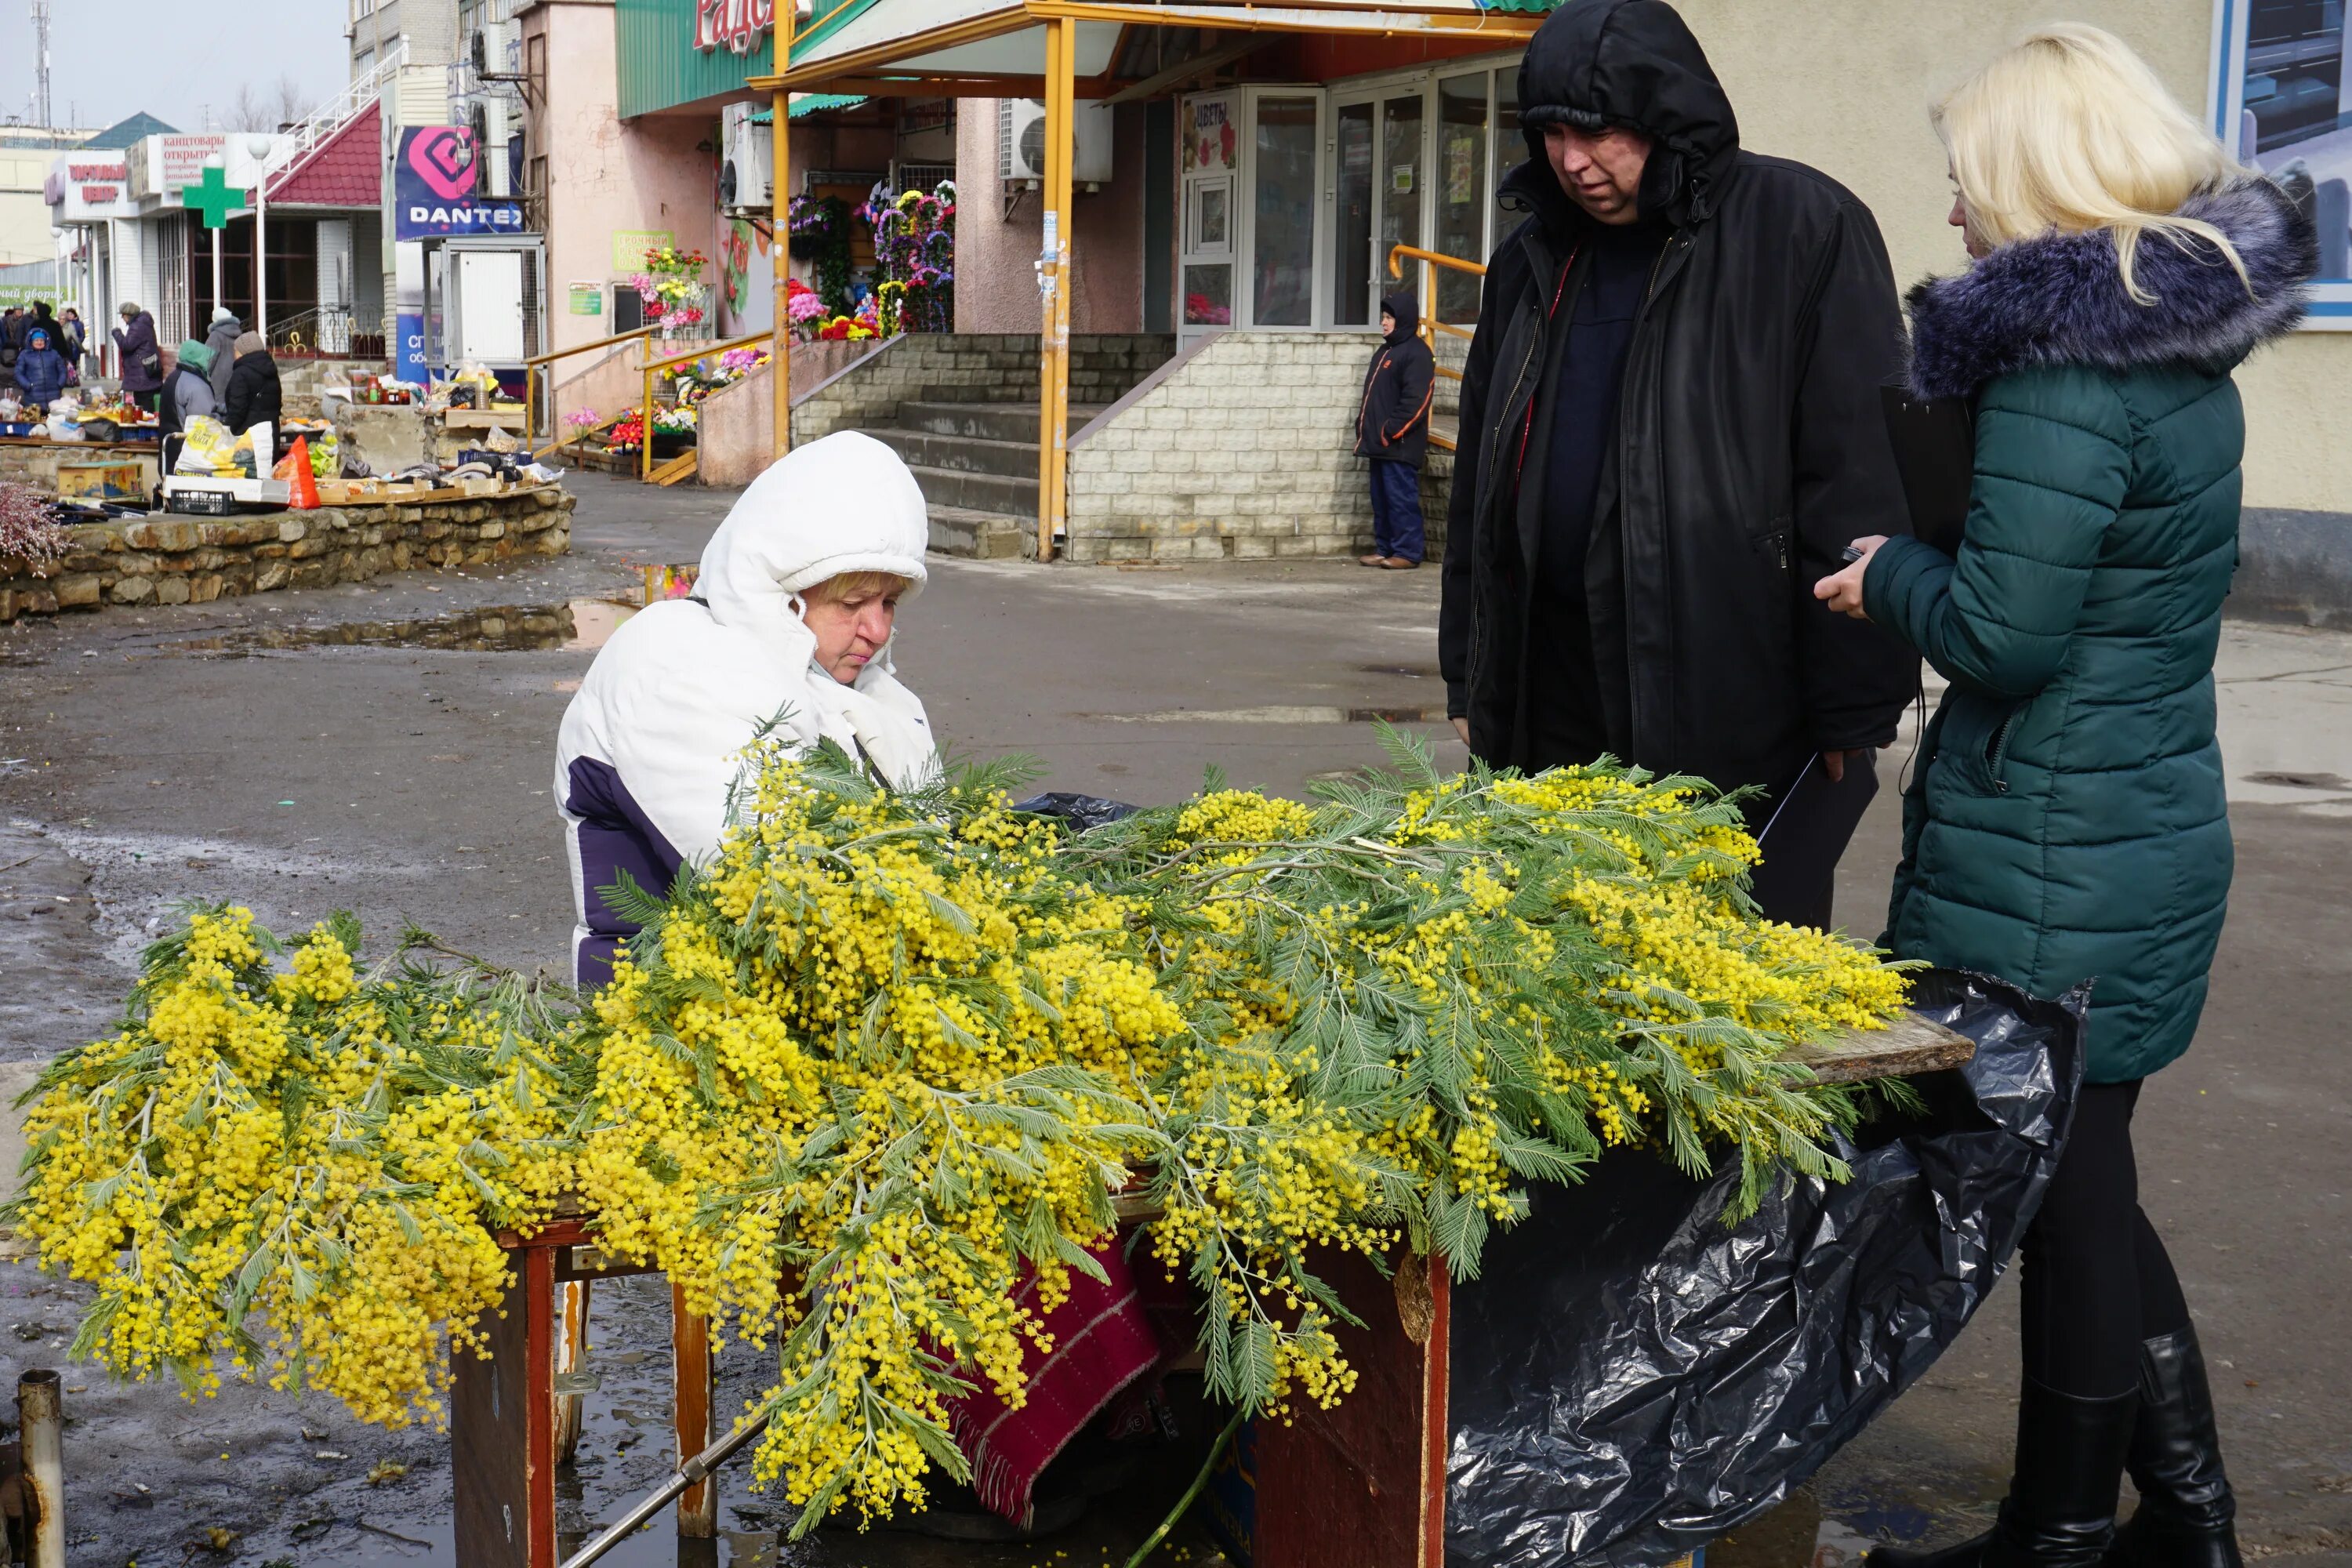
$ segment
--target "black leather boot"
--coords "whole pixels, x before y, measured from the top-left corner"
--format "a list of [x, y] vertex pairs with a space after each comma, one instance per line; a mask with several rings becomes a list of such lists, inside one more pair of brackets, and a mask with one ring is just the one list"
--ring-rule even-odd
[[2141, 1496], [2138, 1510], [2118, 1533], [2107, 1560], [2112, 1568], [2243, 1568], [2234, 1530], [2234, 1498], [2224, 1473], [2207, 1374], [2194, 1328], [2190, 1327], [2144, 1342], [2141, 1368], [2141, 1405], [2127, 1455], [2127, 1468]]
[[2115, 1513], [2126, 1457], [2141, 1396], [2137, 1390], [2107, 1399], [2086, 1399], [2062, 1394], [2026, 1378], [2021, 1388], [2015, 1467], [2008, 1497], [1990, 1532], [1935, 1552], [1881, 1547], [1868, 1554], [1867, 1568], [2098, 1568], [2115, 1539]]

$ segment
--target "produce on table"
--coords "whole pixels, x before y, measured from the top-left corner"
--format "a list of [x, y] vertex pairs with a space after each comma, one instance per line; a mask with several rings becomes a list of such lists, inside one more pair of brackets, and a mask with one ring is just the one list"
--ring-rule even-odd
[[41, 1079], [19, 1224], [52, 1268], [100, 1288], [76, 1345], [126, 1376], [170, 1369], [208, 1390], [224, 1353], [239, 1373], [332, 1392], [377, 1422], [439, 1416], [448, 1365], [504, 1279], [489, 1226], [541, 1224], [561, 1193], [585, 1198], [609, 1253], [666, 1269], [718, 1332], [775, 1347], [779, 1370], [754, 1475], [801, 1505], [800, 1530], [846, 1500], [867, 1515], [921, 1501], [929, 1468], [964, 1479], [946, 1404], [982, 1381], [1015, 1400], [1041, 1316], [1117, 1231], [1112, 1194], [1126, 1187], [1157, 1206], [1141, 1245], [1200, 1291], [1209, 1387], [1244, 1409], [1336, 1403], [1355, 1382], [1330, 1331], [1350, 1313], [1313, 1270], [1316, 1248], [1428, 1252], [1471, 1277], [1490, 1227], [1525, 1214], [1528, 1180], [1571, 1180], [1608, 1145], [1647, 1144], [1692, 1173], [1738, 1159], [1745, 1209], [1788, 1173], [1843, 1177], [1823, 1137], [1859, 1120], [1862, 1091], [1814, 1086], [1788, 1055], [1796, 1044], [1883, 1023], [1904, 1001], [1901, 969], [1842, 939], [1756, 919], [1739, 884], [1756, 852], [1736, 809], [1696, 784], [1613, 766], [1441, 778], [1416, 747], [1393, 741], [1400, 771], [1325, 786], [1314, 805], [1222, 788], [1080, 836], [1010, 806], [1014, 768], [969, 768], [922, 794], [891, 795], [835, 751], [793, 760], [772, 741], [755, 746], [720, 857], [657, 900], [627, 887], [616, 895], [646, 922], [608, 987], [587, 1003], [439, 955], [419, 932], [363, 974], [346, 918], [315, 928], [282, 973], [245, 910], [208, 909], [152, 951], [119, 1036], [68, 1054]]

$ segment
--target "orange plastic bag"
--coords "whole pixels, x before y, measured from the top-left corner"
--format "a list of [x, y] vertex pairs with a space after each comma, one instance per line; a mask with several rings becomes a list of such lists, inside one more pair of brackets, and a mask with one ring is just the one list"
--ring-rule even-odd
[[287, 458], [279, 466], [280, 471], [290, 468], [290, 474], [279, 474], [289, 480], [291, 490], [290, 507], [295, 510], [310, 510], [320, 508], [320, 501], [311, 466], [307, 437], [298, 436]]

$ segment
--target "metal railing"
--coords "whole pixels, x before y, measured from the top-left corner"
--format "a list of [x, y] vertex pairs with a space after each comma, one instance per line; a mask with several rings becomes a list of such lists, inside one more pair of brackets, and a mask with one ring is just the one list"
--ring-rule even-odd
[[[1467, 341], [1475, 338], [1474, 331], [1437, 320], [1433, 305], [1437, 297], [1436, 269], [1440, 268], [1483, 279], [1487, 269], [1485, 265], [1402, 243], [1391, 247], [1387, 260], [1391, 278], [1402, 279], [1404, 261], [1412, 260], [1422, 263], [1417, 292], [1422, 303], [1417, 335], [1434, 351], [1434, 336], [1439, 332]], [[1456, 442], [1432, 427], [1430, 441], [1448, 451], [1455, 449]], [[1434, 365], [1436, 375], [1460, 383], [1463, 373], [1439, 363]]]
[[284, 132], [294, 143], [294, 151], [268, 177], [281, 180], [292, 167], [380, 98], [385, 87], [407, 63], [407, 44], [404, 37], [393, 42], [373, 67]]
[[[540, 390], [541, 368], [577, 355], [612, 348], [632, 341], [649, 338], [656, 328], [645, 327], [528, 358], [524, 362], [526, 373], [526, 446], [536, 442], [540, 436]], [[563, 443], [558, 441], [536, 449], [533, 456], [543, 456]], [[547, 434], [555, 435], [553, 411], [551, 402]]]
[[771, 331], [727, 342], [715, 342], [660, 361], [651, 361], [643, 367], [644, 396], [641, 406], [640, 479], [650, 481], [653, 470], [655, 384], [656, 376], [677, 366], [717, 356], [735, 349], [774, 343], [777, 335]]
[[272, 354], [281, 358], [332, 358], [381, 359], [386, 356], [384, 334], [380, 331], [361, 331], [352, 310], [338, 307], [322, 307], [271, 321], [268, 337]]

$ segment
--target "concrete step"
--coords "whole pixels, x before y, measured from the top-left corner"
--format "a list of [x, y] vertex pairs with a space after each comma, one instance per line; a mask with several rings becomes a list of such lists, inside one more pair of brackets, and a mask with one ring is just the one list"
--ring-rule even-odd
[[891, 447], [910, 467], [957, 470], [970, 473], [1036, 479], [1039, 458], [1035, 441], [989, 439], [965, 436], [885, 427], [864, 432]]
[[984, 560], [1019, 559], [1034, 550], [1034, 521], [997, 513], [935, 504], [929, 507], [930, 552], [945, 555]]
[[[898, 406], [896, 423], [899, 428], [931, 434], [1034, 444], [1038, 440], [1039, 420], [1037, 404], [970, 403], [945, 401], [906, 402]], [[1074, 404], [1069, 409], [1067, 429], [1074, 433], [1100, 413], [1104, 405]]]
[[908, 464], [930, 509], [948, 507], [997, 514], [1034, 525], [1038, 513], [1039, 484], [1034, 470], [1025, 476], [994, 474]]

